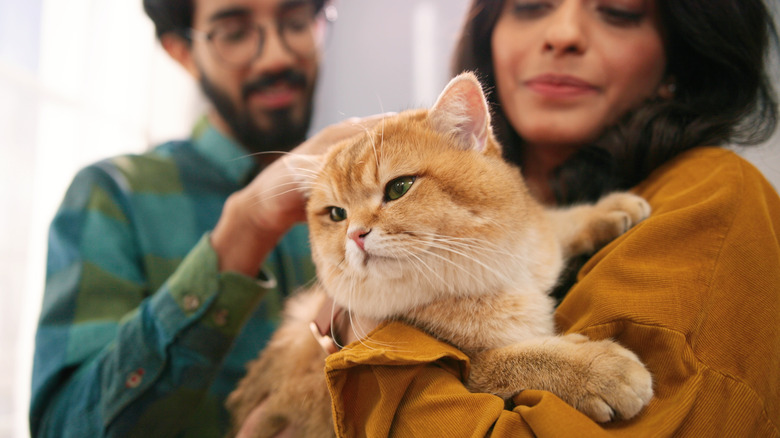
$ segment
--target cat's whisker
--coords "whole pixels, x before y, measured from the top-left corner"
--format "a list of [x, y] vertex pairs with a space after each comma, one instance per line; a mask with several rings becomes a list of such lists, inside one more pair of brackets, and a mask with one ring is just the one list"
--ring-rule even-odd
[[[464, 252], [455, 249], [450, 246], [432, 241], [428, 241], [420, 240], [420, 243], [427, 243], [430, 248], [435, 249], [439, 249], [454, 254], [458, 255], [481, 266], [485, 269], [507, 282], [512, 281], [506, 274], [498, 270], [475, 257]], [[455, 262], [448, 258], [429, 249], [425, 249], [425, 252], [451, 264], [456, 267], [463, 268]], [[484, 279], [478, 277], [468, 269], [462, 270], [476, 280], [481, 281]]]
[[446, 241], [456, 245], [460, 245], [466, 248], [487, 251], [493, 254], [499, 255], [512, 256], [516, 255], [514, 252], [502, 247], [497, 244], [484, 239], [480, 239], [468, 237], [457, 237], [425, 232], [409, 231], [404, 233], [416, 236], [426, 236], [441, 241]]
[[[384, 145], [384, 140], [385, 122], [385, 118], [383, 115], [382, 119], [381, 124], [382, 122], [382, 127], [380, 137], [380, 150]], [[377, 152], [376, 147], [374, 147], [374, 151], [376, 162], [376, 167], [377, 175], [379, 172], [379, 168], [380, 164], [379, 157], [381, 154]]]
[[[450, 251], [477, 261], [474, 257], [469, 257], [467, 253], [473, 256], [486, 256], [495, 260], [499, 260], [494, 256], [501, 256], [501, 260], [512, 260], [518, 263], [524, 263], [528, 260], [515, 252], [509, 251], [489, 242], [482, 240], [470, 238], [456, 238], [429, 233], [424, 233], [431, 237], [431, 241], [425, 240], [419, 240], [416, 242], [429, 244], [436, 243], [438, 248]], [[414, 236], [414, 232], [406, 234]], [[494, 269], [494, 273], [498, 274]]]
[[[381, 342], [368, 336], [369, 332], [360, 322], [360, 320], [355, 318], [353, 312], [348, 312], [349, 314], [351, 328], [353, 333], [360, 343], [369, 349], [374, 350], [378, 347], [389, 348], [395, 348], [395, 346], [391, 344]], [[350, 292], [350, 304], [352, 295]]]
[[[299, 183], [283, 183], [272, 189], [268, 189], [256, 195], [256, 198], [263, 200], [269, 199], [273, 199], [276, 197], [281, 196], [293, 192], [300, 191], [304, 189]], [[272, 196], [265, 196], [266, 194], [276, 190], [280, 187], [284, 187], [286, 186], [293, 186], [293, 188], [280, 192]]]
[[[305, 192], [312, 189], [314, 187], [320, 187], [315, 184], [308, 184], [306, 183], [302, 184], [298, 182], [289, 182], [287, 183], [282, 183], [273, 188], [270, 188], [256, 195], [259, 203], [262, 200], [269, 200], [273, 199], [277, 197], [286, 195], [286, 194], [298, 191]], [[280, 192], [272, 196], [265, 196], [265, 194], [269, 193], [276, 190], [281, 187], [285, 187], [288, 186], [294, 186], [291, 189]]]
[[243, 154], [226, 161], [230, 162], [243, 159], [245, 158], [266, 155], [285, 155], [292, 154], [288, 151], [261, 151], [248, 154]]
[[[510, 251], [500, 248], [499, 246], [490, 244], [486, 242], [475, 240], [470, 242], [468, 241], [459, 241], [444, 237], [436, 237], [432, 239], [434, 242], [450, 244], [449, 245], [467, 250], [476, 251], [483, 253], [495, 255], [500, 255], [513, 256], [514, 254]], [[489, 246], [495, 246], [492, 248]]]
[[268, 197], [263, 197], [260, 193], [257, 197], [256, 205], [259, 205], [262, 201], [266, 200], [270, 200], [275, 198], [281, 196], [298, 191], [302, 191], [303, 189], [302, 187], [298, 186], [298, 187], [284, 191]]
[[[518, 258], [516, 254], [500, 248], [496, 245], [491, 245], [484, 241], [473, 239], [473, 243], [466, 241], [458, 241], [454, 238], [431, 234], [431, 240], [415, 238], [414, 242], [419, 243], [436, 244], [436, 246], [442, 249], [447, 249], [460, 255], [469, 256], [463, 252], [477, 253], [483, 255], [499, 255], [512, 258]], [[495, 246], [495, 248], [490, 248], [487, 246]], [[459, 249], [456, 253], [455, 249]], [[417, 237], [411, 234], [413, 237]]]
[[330, 325], [330, 332], [331, 338], [336, 345], [337, 345], [339, 349], [343, 349], [344, 346], [340, 344], [338, 340], [338, 336], [336, 336], [335, 328], [336, 328], [335, 320], [336, 308], [337, 306], [334, 300], [332, 302], [330, 320], [331, 324]]
[[302, 290], [309, 289], [315, 285], [318, 281], [317, 277], [313, 277], [299, 287], [297, 290]]
[[350, 325], [352, 331], [359, 343], [371, 351], [377, 349], [373, 346], [369, 345], [366, 341], [377, 344], [381, 346], [380, 343], [372, 341], [367, 336], [367, 332], [358, 322], [354, 317], [353, 312], [349, 311], [350, 307], [351, 309], [352, 296], [354, 288], [350, 288], [348, 295], [348, 310]]
[[[379, 155], [377, 151], [376, 139], [375, 136], [369, 135], [369, 138], [371, 142], [372, 151], [374, 156], [375, 162], [375, 171], [378, 176], [379, 172]], [[383, 121], [384, 123], [384, 118]], [[382, 135], [383, 137], [383, 132]], [[380, 144], [381, 146], [381, 141]]]
[[[421, 276], [427, 280], [430, 283], [431, 287], [435, 289], [438, 286], [431, 280], [430, 276], [426, 275], [420, 265], [425, 268], [429, 272], [437, 277], [442, 284], [446, 285], [448, 289], [451, 289], [452, 287], [441, 275], [417, 255], [409, 251], [405, 251], [405, 255], [408, 260], [410, 260], [410, 265], [420, 272]], [[418, 262], [414, 262], [412, 258], [416, 260]]]
[[317, 163], [319, 159], [315, 156], [310, 154], [293, 152], [281, 152], [285, 155], [293, 156], [309, 161], [313, 163]]
[[457, 268], [458, 268], [467, 274], [475, 280], [481, 283], [484, 279], [479, 277], [469, 270], [465, 269], [460, 265], [454, 261], [448, 258], [429, 249], [423, 250], [428, 254], [448, 263]]
[[356, 123], [352, 125], [355, 126], [361, 127], [365, 134], [370, 135], [371, 127], [369, 127], [362, 123]]
[[[446, 286], [446, 289], [455, 289], [455, 285], [448, 281], [435, 269], [426, 263], [421, 257], [406, 249], [400, 249], [408, 260], [412, 256], [420, 262], [427, 270], [438, 278], [442, 285]], [[433, 245], [440, 249], [445, 250], [451, 253], [456, 253], [468, 259], [474, 259], [465, 253], [457, 251], [444, 245], [449, 242], [443, 240], [439, 242], [416, 238], [411, 242], [423, 244], [422, 246], [429, 246]], [[433, 289], [439, 289], [428, 276], [425, 276], [423, 271], [414, 263], [409, 263], [417, 269], [426, 280], [432, 285]], [[436, 255], [458, 268], [463, 268], [452, 260], [447, 259], [441, 255], [426, 251], [428, 253]], [[503, 275], [493, 270], [494, 274], [501, 276]], [[474, 252], [475, 248], [468, 248], [470, 252]], [[473, 278], [480, 280], [476, 276], [472, 275]], [[414, 235], [406, 234], [414, 237]], [[486, 265], [486, 269], [490, 269]]]
[[299, 167], [292, 167], [289, 169], [297, 172], [302, 175], [306, 175], [306, 177], [313, 177], [311, 178], [317, 177], [320, 173], [316, 170]]
[[[351, 286], [347, 291], [347, 305], [345, 310], [347, 312], [350, 324], [350, 329], [358, 341], [367, 348], [374, 350], [378, 347], [390, 349], [398, 350], [397, 345], [381, 342], [368, 336], [369, 330], [364, 327], [360, 322], [360, 319], [356, 319], [351, 309], [351, 303], [357, 288], [356, 286]], [[345, 347], [337, 343], [340, 348], [344, 348]], [[330, 269], [331, 273], [334, 269]]]
[[293, 186], [296, 187], [309, 187], [307, 188], [320, 187], [316, 183], [307, 181], [303, 182], [297, 181], [287, 181], [289, 182], [280, 183], [274, 186], [275, 187], [270, 187], [257, 194], [258, 197], [261, 197], [266, 194], [272, 192], [281, 187]]
[[352, 314], [350, 312], [350, 319], [352, 326], [353, 332], [356, 337], [361, 345], [365, 346], [368, 350], [375, 350], [379, 347], [389, 348], [393, 346], [386, 343], [382, 343], [376, 340], [371, 338], [368, 334], [367, 330], [359, 324], [357, 320], [353, 318]]
[[445, 240], [435, 240], [433, 241], [440, 245], [448, 245], [461, 251], [468, 252], [475, 256], [483, 256], [495, 259], [495, 256], [501, 256], [501, 259], [505, 261], [508, 259], [518, 262], [522, 262], [524, 259], [519, 255], [506, 250], [489, 248], [479, 244], [470, 244], [459, 242], [453, 242]]
[[[369, 336], [368, 335], [368, 331], [360, 325], [359, 320], [354, 320], [350, 312], [350, 320], [353, 328], [353, 332], [360, 343], [368, 349], [372, 350], [376, 350], [379, 348], [383, 348], [399, 352], [410, 351], [399, 348], [398, 344], [393, 344], [379, 341]], [[358, 332], [362, 331], [362, 335]]]

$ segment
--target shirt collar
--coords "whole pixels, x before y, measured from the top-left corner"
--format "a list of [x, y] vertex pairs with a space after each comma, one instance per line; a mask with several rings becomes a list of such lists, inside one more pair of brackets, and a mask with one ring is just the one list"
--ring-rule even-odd
[[257, 170], [257, 164], [248, 151], [232, 139], [219, 132], [204, 116], [194, 127], [191, 138], [195, 149], [210, 161], [216, 165], [218, 169], [232, 181], [240, 185], [247, 183]]

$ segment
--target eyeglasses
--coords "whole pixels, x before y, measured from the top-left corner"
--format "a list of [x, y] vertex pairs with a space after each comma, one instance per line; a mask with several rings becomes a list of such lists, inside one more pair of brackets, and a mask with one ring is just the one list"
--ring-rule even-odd
[[[189, 29], [189, 38], [199, 38], [205, 40], [215, 55], [226, 65], [237, 68], [246, 66], [261, 55], [267, 36], [267, 26], [254, 23], [245, 15], [240, 15], [220, 19], [208, 33], [194, 29]], [[282, 11], [274, 21], [274, 26], [280, 40], [285, 49], [298, 56], [304, 58], [312, 56], [315, 52], [321, 39], [322, 24], [318, 20], [319, 11], [312, 2], [294, 2], [295, 6]], [[335, 17], [335, 10], [327, 10], [332, 6], [327, 6], [324, 15], [327, 21], [333, 21]]]

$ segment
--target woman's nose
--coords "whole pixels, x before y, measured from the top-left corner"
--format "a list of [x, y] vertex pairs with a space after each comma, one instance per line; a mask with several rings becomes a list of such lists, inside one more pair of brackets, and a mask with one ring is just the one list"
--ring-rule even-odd
[[584, 52], [587, 46], [586, 29], [587, 12], [583, 4], [582, 0], [564, 0], [548, 18], [548, 25], [545, 36], [545, 50], [552, 52], [555, 56], [570, 53], [580, 53]]

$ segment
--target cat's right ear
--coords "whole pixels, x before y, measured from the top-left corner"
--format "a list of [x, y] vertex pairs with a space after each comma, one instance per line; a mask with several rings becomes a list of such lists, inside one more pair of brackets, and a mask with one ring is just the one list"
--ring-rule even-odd
[[324, 163], [324, 155], [311, 155], [291, 153], [287, 155], [283, 158], [285, 165], [292, 175], [294, 179], [300, 186], [304, 196], [308, 198], [311, 193], [314, 182], [321, 170]]
[[452, 79], [442, 92], [429, 112], [429, 119], [434, 129], [443, 134], [453, 136], [457, 147], [467, 150], [473, 149], [483, 153], [488, 146], [491, 134], [490, 115], [486, 98], [477, 77], [472, 72], [464, 72]]

